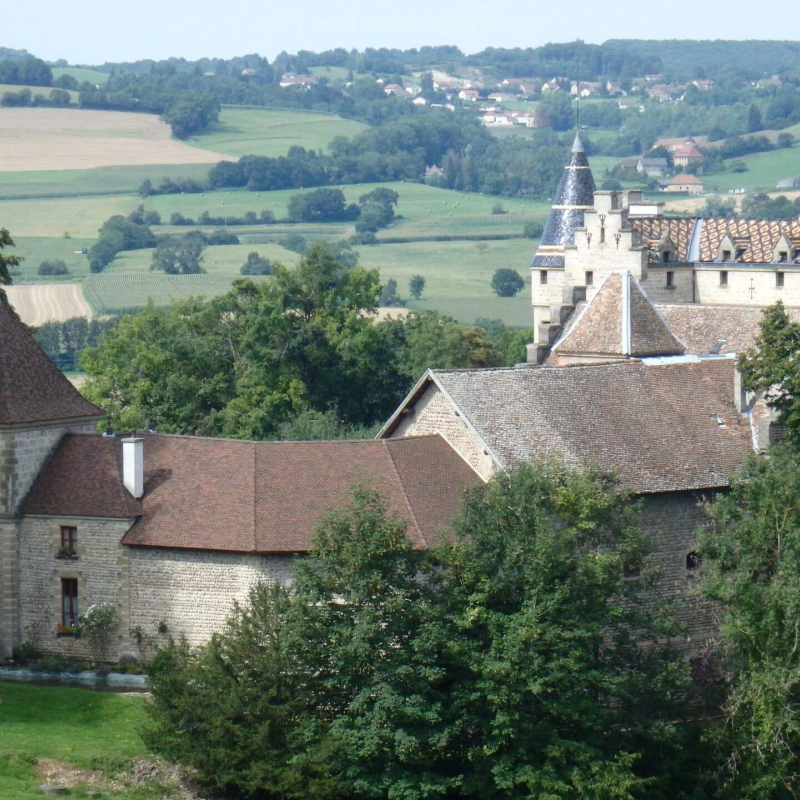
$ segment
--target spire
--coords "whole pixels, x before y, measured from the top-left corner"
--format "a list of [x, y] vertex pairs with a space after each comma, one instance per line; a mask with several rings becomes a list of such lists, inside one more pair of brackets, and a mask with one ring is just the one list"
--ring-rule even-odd
[[672, 332], [666, 322], [651, 303], [638, 283], [628, 271], [610, 273], [587, 304], [561, 338], [552, 348], [553, 353], [566, 360], [571, 357], [604, 360], [619, 360], [652, 356], [681, 355], [685, 353], [685, 347]]
[[577, 131], [571, 150], [570, 159], [563, 172], [552, 208], [537, 252], [531, 263], [532, 267], [564, 267], [564, 246], [573, 243], [574, 230], [584, 224], [584, 211], [593, 208], [595, 184], [579, 131]]

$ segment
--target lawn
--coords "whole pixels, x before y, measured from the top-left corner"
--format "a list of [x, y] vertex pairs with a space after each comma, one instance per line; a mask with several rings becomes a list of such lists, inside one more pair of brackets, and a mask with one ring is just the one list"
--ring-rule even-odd
[[[78, 251], [83, 247], [90, 247], [94, 240], [90, 239], [23, 237], [15, 237], [15, 247], [10, 252], [23, 257], [23, 263], [17, 268], [21, 274], [13, 276], [14, 284], [40, 282], [52, 283], [58, 281], [72, 281], [89, 273], [89, 259]], [[60, 259], [64, 261], [69, 271], [68, 275], [62, 277], [46, 276], [38, 276], [37, 270], [42, 261]]]
[[731, 160], [742, 160], [747, 166], [747, 171], [740, 173], [733, 172], [707, 175], [705, 179], [707, 191], [727, 191], [727, 189], [743, 187], [749, 190], [774, 190], [778, 180], [800, 174], [800, 143], [791, 148], [783, 149], [754, 154]]
[[[34, 97], [38, 94], [42, 94], [45, 98], [49, 98], [50, 93], [55, 87], [31, 86], [0, 84], [0, 97], [7, 92], [18, 92], [24, 89], [29, 90]], [[72, 90], [68, 90], [71, 100], [71, 104], [77, 104], [79, 92]]]
[[61, 67], [57, 68], [52, 68], [53, 77], [55, 79], [65, 74], [73, 76], [79, 83], [86, 81], [100, 85], [106, 83], [109, 77], [108, 73], [87, 68], [75, 67]]
[[[5, 800], [41, 800], [42, 794], [38, 788], [44, 781], [36, 772], [43, 767], [46, 759], [54, 759], [82, 770], [99, 770], [104, 773], [117, 773], [134, 759], [147, 756], [139, 733], [146, 720], [143, 698], [73, 688], [21, 685], [2, 682], [0, 690], [0, 796]], [[165, 796], [146, 789], [122, 788], [115, 790], [102, 787], [92, 786], [100, 798], [111, 800], [135, 800]], [[75, 797], [86, 797], [85, 787], [74, 786], [69, 793]]]
[[189, 140], [191, 145], [232, 156], [255, 155], [276, 157], [286, 155], [290, 146], [297, 145], [314, 150], [325, 150], [331, 140], [337, 136], [351, 137], [368, 128], [362, 123], [327, 114], [294, 110], [237, 108], [228, 106], [223, 108], [218, 122], [211, 125], [207, 130]]

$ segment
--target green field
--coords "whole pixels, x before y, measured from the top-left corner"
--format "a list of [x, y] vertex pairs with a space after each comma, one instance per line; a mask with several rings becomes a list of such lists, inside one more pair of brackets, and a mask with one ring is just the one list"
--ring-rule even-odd
[[[15, 247], [12, 252], [23, 257], [23, 262], [18, 268], [21, 274], [13, 277], [14, 283], [28, 283], [40, 281], [50, 283], [58, 281], [73, 281], [89, 274], [89, 261], [87, 256], [75, 251], [80, 251], [82, 247], [90, 247], [95, 240], [89, 239], [26, 237], [15, 237]], [[47, 276], [39, 276], [36, 271], [43, 260], [62, 259], [71, 273], [63, 277]]]
[[70, 789], [70, 796], [84, 798], [93, 789], [102, 800], [155, 800], [165, 795], [154, 787], [135, 788], [117, 776], [129, 767], [133, 759], [147, 757], [139, 732], [145, 723], [144, 698], [71, 688], [22, 685], [3, 683], [0, 687], [0, 796], [5, 800], [41, 800], [43, 795], [39, 788], [43, 781], [36, 771], [46, 766], [92, 770], [93, 784], [79, 782]]
[[203, 133], [190, 139], [189, 143], [199, 147], [234, 156], [255, 155], [276, 157], [286, 154], [290, 146], [297, 145], [314, 150], [325, 150], [332, 139], [337, 136], [351, 137], [366, 129], [364, 124], [332, 115], [313, 112], [277, 109], [244, 109], [225, 106], [221, 112], [219, 122], [213, 124]]
[[[24, 89], [29, 90], [34, 97], [38, 94], [42, 94], [45, 98], [49, 98], [50, 93], [56, 87], [31, 86], [0, 84], [0, 97], [7, 92], [18, 92]], [[78, 99], [78, 92], [72, 90], [68, 90], [72, 104], [76, 104]]]
[[83, 282], [83, 295], [98, 315], [117, 313], [141, 308], [150, 298], [156, 306], [163, 307], [168, 306], [173, 300], [201, 296], [209, 298], [223, 294], [230, 290], [232, 283], [236, 276], [232, 274], [170, 275], [146, 272], [123, 273], [115, 271], [91, 275]]
[[54, 79], [66, 74], [73, 76], [79, 83], [86, 81], [96, 84], [101, 85], [108, 81], [109, 75], [108, 73], [87, 68], [75, 67], [66, 67], [64, 68], [52, 68], [52, 71]]
[[[0, 201], [11, 198], [62, 197], [89, 195], [134, 193], [145, 179], [150, 179], [156, 186], [165, 176], [172, 179], [191, 178], [199, 182], [207, 178], [209, 164], [177, 164], [175, 165], [111, 166], [77, 170], [30, 171], [16, 172], [0, 172]], [[0, 202], [0, 215], [3, 207]]]
[[742, 160], [747, 166], [747, 171], [740, 173], [729, 173], [711, 174], [705, 177], [706, 191], [725, 191], [731, 188], [745, 187], [750, 191], [757, 190], [774, 191], [779, 180], [800, 174], [800, 143], [796, 143], [792, 148], [783, 149], [754, 154], [731, 160]]

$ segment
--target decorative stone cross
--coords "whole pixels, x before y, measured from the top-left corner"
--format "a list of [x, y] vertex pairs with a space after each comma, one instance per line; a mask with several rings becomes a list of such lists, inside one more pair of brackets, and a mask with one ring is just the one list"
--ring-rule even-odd
[[753, 279], [751, 276], [750, 285], [750, 297], [751, 301], [753, 299], [754, 291], [755, 288]]

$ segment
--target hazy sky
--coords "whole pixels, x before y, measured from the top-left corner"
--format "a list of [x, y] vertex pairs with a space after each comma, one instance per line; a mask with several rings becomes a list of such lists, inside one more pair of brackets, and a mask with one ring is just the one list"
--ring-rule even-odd
[[356, 0], [341, 2], [314, 0], [271, 2], [255, 0], [183, 0], [135, 0], [128, 2], [102, 0], [9, 0], [2, 18], [0, 45], [25, 49], [48, 60], [65, 58], [72, 63], [97, 63], [177, 56], [193, 59], [203, 56], [229, 57], [257, 51], [271, 59], [280, 51], [322, 50], [334, 47], [416, 47], [427, 44], [456, 44], [469, 54], [487, 46], [522, 47], [579, 39], [598, 43], [610, 38], [779, 39], [800, 38], [800, 3], [795, 0], [760, 0], [757, 4], [740, 0], [674, 0], [665, 4], [648, 4], [638, 0], [498, 0], [494, 2], [410, 0], [397, 3]]

